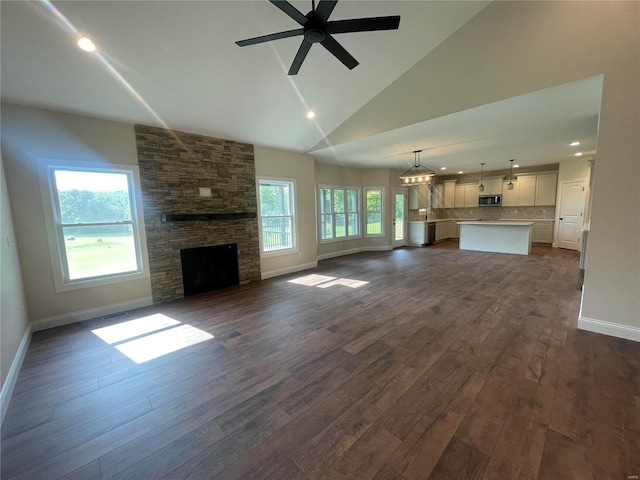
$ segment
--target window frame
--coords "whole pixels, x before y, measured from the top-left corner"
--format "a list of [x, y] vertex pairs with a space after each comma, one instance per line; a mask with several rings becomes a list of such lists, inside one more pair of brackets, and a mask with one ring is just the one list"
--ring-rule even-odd
[[[368, 186], [364, 188], [363, 201], [364, 205], [363, 218], [363, 234], [365, 238], [376, 238], [385, 237], [385, 210], [386, 192], [384, 186]], [[379, 212], [381, 219], [381, 233], [371, 234], [367, 233], [368, 221], [368, 215], [369, 213], [367, 199], [367, 193], [370, 191], [380, 191], [381, 199], [381, 208]], [[377, 211], [370, 213], [378, 213]]]
[[[359, 239], [363, 238], [362, 229], [362, 187], [358, 186], [326, 185], [318, 185], [318, 191], [317, 195], [318, 201], [318, 240], [320, 244], [324, 244]], [[356, 213], [356, 222], [358, 229], [358, 233], [354, 235], [347, 235], [340, 237], [335, 237], [336, 227], [336, 214], [334, 204], [334, 191], [339, 190], [344, 191], [345, 201], [345, 211], [339, 214], [345, 214], [345, 228], [348, 233], [349, 214]], [[323, 232], [323, 223], [322, 219], [323, 215], [331, 215], [332, 229], [333, 236], [330, 238], [322, 238]], [[330, 190], [331, 206], [331, 213], [322, 213], [322, 196], [323, 190]], [[357, 204], [355, 213], [348, 211], [348, 191], [352, 190], [356, 192], [356, 200]]]
[[[139, 169], [136, 165], [91, 162], [59, 159], [41, 158], [37, 160], [45, 227], [55, 291], [59, 293], [137, 280], [150, 277], [149, 270], [146, 239], [143, 216], [143, 209], [140, 191]], [[129, 203], [131, 211], [131, 221], [125, 222], [130, 224], [134, 238], [134, 246], [138, 269], [133, 271], [72, 280], [69, 275], [63, 229], [69, 224], [63, 224], [60, 217], [57, 191], [54, 176], [56, 170], [64, 170], [101, 173], [118, 173], [127, 175], [129, 194]]]
[[[260, 175], [256, 179], [257, 202], [258, 212], [258, 224], [259, 234], [260, 258], [268, 258], [299, 253], [298, 238], [297, 200], [297, 189], [296, 180], [292, 178], [265, 176]], [[263, 234], [263, 228], [260, 190], [260, 186], [262, 181], [267, 182], [289, 184], [291, 189], [290, 208], [291, 214], [287, 216], [291, 217], [292, 233], [292, 248], [264, 251]]]

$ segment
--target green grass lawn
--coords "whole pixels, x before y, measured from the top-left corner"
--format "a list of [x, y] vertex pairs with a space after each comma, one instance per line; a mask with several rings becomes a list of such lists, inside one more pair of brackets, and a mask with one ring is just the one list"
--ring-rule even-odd
[[65, 240], [68, 267], [70, 279], [74, 280], [138, 270], [133, 235], [123, 236], [79, 236], [68, 236]]

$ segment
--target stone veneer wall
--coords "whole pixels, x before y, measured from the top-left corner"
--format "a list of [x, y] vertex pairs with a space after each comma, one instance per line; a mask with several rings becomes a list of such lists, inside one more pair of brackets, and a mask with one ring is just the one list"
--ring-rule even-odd
[[[141, 125], [135, 125], [135, 131], [143, 201], [153, 300], [158, 303], [184, 296], [180, 254], [180, 249], [233, 243], [237, 242], [240, 284], [261, 280], [258, 222], [257, 218], [225, 220], [162, 222], [162, 214], [257, 213], [254, 154], [254, 145]], [[199, 187], [211, 188], [211, 197], [199, 197]]]

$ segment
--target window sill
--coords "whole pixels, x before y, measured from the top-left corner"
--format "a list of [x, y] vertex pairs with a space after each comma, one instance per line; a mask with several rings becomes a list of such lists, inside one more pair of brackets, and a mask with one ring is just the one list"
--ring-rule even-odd
[[346, 241], [350, 241], [362, 239], [363, 237], [360, 235], [356, 236], [342, 237], [330, 239], [320, 239], [319, 242], [321, 244], [328, 244]]
[[268, 252], [261, 251], [260, 256], [260, 258], [269, 258], [283, 256], [298, 254], [298, 252], [299, 252], [297, 248], [293, 249], [280, 250]]
[[58, 293], [68, 292], [83, 289], [100, 287], [109, 285], [151, 278], [148, 272], [138, 272], [108, 277], [93, 279], [81, 280], [70, 282], [65, 282], [60, 279], [55, 279], [55, 291]]

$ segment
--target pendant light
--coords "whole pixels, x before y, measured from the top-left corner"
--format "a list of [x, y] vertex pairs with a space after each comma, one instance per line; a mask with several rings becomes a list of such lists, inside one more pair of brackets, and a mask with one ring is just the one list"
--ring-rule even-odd
[[414, 157], [414, 165], [400, 176], [401, 181], [403, 186], [422, 185], [426, 185], [431, 183], [435, 175], [434, 171], [421, 165], [419, 159], [419, 153], [423, 150], [413, 151]]
[[483, 168], [485, 164], [486, 163], [481, 163], [481, 176], [479, 188], [479, 191], [482, 192], [484, 191], [485, 187], [483, 184]]
[[511, 162], [510, 175], [509, 182], [507, 186], [508, 190], [512, 190], [514, 189], [514, 185], [512, 181], [512, 177], [513, 163], [515, 159], [511, 159], [510, 162]]

